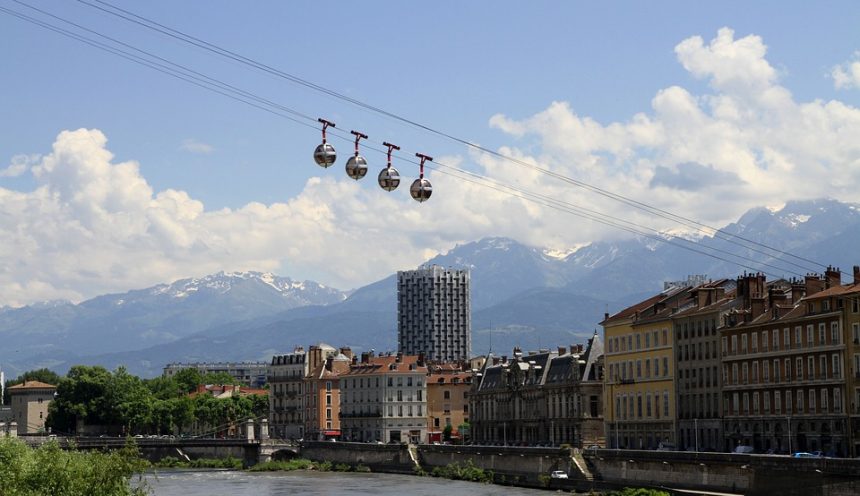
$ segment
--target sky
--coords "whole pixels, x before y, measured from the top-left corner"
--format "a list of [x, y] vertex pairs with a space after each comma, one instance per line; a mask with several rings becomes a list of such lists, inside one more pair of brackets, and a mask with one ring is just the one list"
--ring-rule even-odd
[[[860, 181], [860, 3], [856, 2], [375, 2], [269, 2], [97, 0], [54, 2], [0, 0], [0, 6], [107, 43], [106, 36], [206, 75], [311, 118], [298, 123], [201, 88], [0, 12], [0, 188], [0, 308], [56, 299], [73, 301], [221, 271], [260, 270], [346, 289], [360, 287], [464, 243], [488, 236], [508, 236], [530, 245], [564, 251], [598, 240], [613, 240], [630, 234], [457, 177], [448, 166], [660, 230], [678, 232], [680, 227], [527, 167], [524, 163], [720, 227], [754, 206], [778, 206], [789, 200], [827, 197], [856, 202]], [[99, 10], [117, 6], [338, 93], [460, 139], [455, 141], [178, 41]], [[343, 166], [354, 145], [334, 136], [339, 161], [326, 170], [313, 163], [312, 152], [321, 139], [316, 116], [335, 121], [340, 137], [355, 129], [368, 134], [369, 175], [357, 183], [345, 175]], [[390, 194], [377, 187], [375, 176], [384, 165], [383, 140], [402, 146], [393, 163], [405, 180]], [[419, 204], [408, 197], [408, 184], [417, 177], [416, 151], [435, 157], [426, 174], [434, 189], [431, 200]], [[464, 141], [513, 158], [516, 162], [464, 145]]]

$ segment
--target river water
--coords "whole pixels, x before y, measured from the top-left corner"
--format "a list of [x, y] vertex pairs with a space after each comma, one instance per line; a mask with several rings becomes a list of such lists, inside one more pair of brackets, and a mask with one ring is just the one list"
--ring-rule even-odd
[[548, 494], [544, 491], [491, 485], [417, 476], [373, 473], [349, 473], [302, 471], [254, 473], [234, 471], [161, 471], [145, 475], [145, 480], [154, 496], [270, 496], [293, 495], [326, 496], [344, 495], [401, 496], [488, 496], [502, 494], [509, 496], [534, 496], [538, 494]]

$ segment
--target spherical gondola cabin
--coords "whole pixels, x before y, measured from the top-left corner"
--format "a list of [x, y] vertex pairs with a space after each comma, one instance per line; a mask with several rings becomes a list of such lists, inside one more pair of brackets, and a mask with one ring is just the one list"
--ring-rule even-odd
[[432, 186], [429, 180], [425, 178], [419, 178], [413, 182], [410, 188], [410, 194], [415, 201], [422, 202], [428, 200], [432, 194]]
[[387, 167], [380, 172], [378, 176], [378, 182], [381, 188], [389, 192], [395, 190], [399, 186], [401, 179], [398, 170], [393, 167]]
[[368, 168], [366, 159], [361, 156], [353, 156], [348, 159], [345, 167], [347, 175], [354, 180], [358, 180], [362, 178], [366, 175]]
[[323, 168], [327, 168], [334, 164], [336, 160], [336, 152], [334, 147], [328, 143], [322, 143], [315, 148], [314, 155], [314, 159], [317, 164]]

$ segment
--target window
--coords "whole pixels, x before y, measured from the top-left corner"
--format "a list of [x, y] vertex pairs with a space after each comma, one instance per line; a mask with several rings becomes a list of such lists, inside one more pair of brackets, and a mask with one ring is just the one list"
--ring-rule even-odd
[[816, 413], [816, 399], [815, 390], [811, 389], [809, 390], [808, 391], [808, 403], [809, 413]]
[[646, 378], [650, 378], [651, 372], [651, 363], [650, 359], [646, 359], [645, 362], [645, 376]]
[[733, 412], [736, 416], [740, 413], [739, 394], [737, 393], [733, 393]]
[[636, 363], [636, 378], [641, 378], [642, 376], [642, 364], [641, 360], [637, 360]]
[[771, 412], [770, 401], [770, 393], [766, 391], [763, 394], [763, 413], [768, 414], [772, 413]]
[[326, 411], [326, 417], [327, 419], [331, 419], [332, 417], [332, 410], [329, 408], [327, 408]]
[[413, 386], [413, 377], [409, 376], [408, 378], [407, 376], [407, 386], [409, 386], [409, 387]]
[[783, 365], [784, 366], [784, 370], [785, 380], [787, 381], [791, 381], [791, 363], [790, 359], [786, 358]]
[[[860, 323], [853, 323], [852, 326], [852, 335], [854, 344], [860, 344]], [[857, 299], [854, 300], [856, 306]]]
[[751, 350], [755, 354], [758, 350], [758, 334], [756, 333], [752, 333], [752, 337]]
[[821, 322], [823, 323], [819, 323], [819, 327], [818, 346], [822, 346], [826, 345], [826, 327], [825, 323]]
[[443, 392], [443, 399], [447, 399], [446, 400], [450, 399], [450, 391], [447, 391], [447, 390]]
[[799, 413], [803, 413], [804, 411], [804, 405], [803, 398], [804, 398], [803, 394], [803, 390], [797, 390], [796, 395], [796, 412]]
[[663, 394], [663, 409], [664, 415], [669, 415], [670, 410], [669, 409], [669, 395], [668, 391], [664, 391]]
[[825, 355], [821, 355], [820, 357], [819, 364], [819, 378], [822, 379], [826, 379], [827, 373], [827, 360]]
[[749, 363], [745, 362], [742, 365], [742, 383], [747, 385], [748, 381], [748, 364]]
[[636, 334], [636, 350], [640, 350], [641, 348], [641, 336], [640, 334]]
[[645, 338], [645, 348], [648, 349], [650, 348], [651, 342], [650, 337], [650, 333], [646, 333]]
[[801, 326], [796, 326], [795, 329], [794, 343], [794, 347], [800, 347], [801, 345]]
[[834, 354], [831, 356], [832, 378], [842, 378], [841, 370], [841, 366], [840, 357], [838, 354]]
[[743, 402], [743, 412], [745, 415], [749, 415], [750, 411], [749, 398], [749, 393], [744, 392], [742, 396]]
[[722, 344], [722, 353], [724, 356], [727, 355], [728, 351], [727, 350], [727, 337], [723, 336], [721, 340]]
[[769, 383], [770, 381], [770, 366], [768, 362], [763, 360], [762, 365], [762, 374], [763, 382], [765, 383]]
[[667, 346], [668, 344], [668, 329], [664, 328], [662, 331], [662, 344], [663, 346]]
[[738, 384], [739, 380], [738, 365], [737, 363], [733, 363], [732, 366], [732, 383], [734, 384]]
[[417, 389], [417, 401], [423, 401], [423, 390], [419, 389], [418, 391]]
[[807, 378], [812, 381], [815, 377], [814, 357], [810, 356], [807, 361]]
[[646, 413], [647, 417], [651, 417], [652, 415], [652, 394], [648, 392], [646, 400]]
[[759, 381], [759, 362], [755, 360], [752, 364], [752, 382], [754, 383], [758, 383]]
[[[786, 398], [786, 413], [791, 415], [792, 411], [792, 394], [790, 390], [785, 392]], [[774, 400], [776, 405], [776, 409], [775, 413], [780, 413], [780, 401], [779, 403], [780, 392], [776, 391], [774, 394], [775, 399]]]
[[[782, 408], [780, 391], [774, 391], [774, 409], [776, 414], [780, 414]], [[790, 392], [786, 392], [786, 408], [787, 412], [791, 412], [790, 403]]]
[[326, 386], [325, 384], [326, 391], [330, 392], [332, 389], [332, 382], [330, 381], [326, 381]]
[[834, 413], [841, 413], [842, 409], [841, 390], [838, 388], [833, 388], [833, 405]]
[[811, 348], [814, 344], [814, 326], [810, 323], [807, 327], [806, 346]]
[[642, 418], [643, 410], [643, 399], [641, 394], [640, 392], [637, 396], [637, 418]]
[[754, 392], [752, 397], [753, 401], [753, 410], [754, 414], [759, 414], [759, 394], [758, 392]]
[[774, 382], [778, 383], [779, 382], [781, 381], [779, 365], [779, 361], [780, 360], [777, 359], [773, 360], [773, 366], [774, 370], [773, 372]]
[[[788, 328], [783, 328], [783, 344], [785, 349], [790, 349], [790, 334]], [[775, 330], [774, 333], [775, 334], [774, 339], [774, 350], [779, 350], [778, 341], [778, 330]]]
[[803, 380], [803, 362], [802, 358], [797, 357], [796, 360], [795, 365], [795, 369], [796, 379], [800, 381], [801, 380]]
[[[769, 340], [769, 336], [768, 331], [762, 331], [762, 351], [766, 352], [767, 351], [768, 351]], [[778, 331], [774, 331], [777, 333], [777, 337], [778, 335]]]
[[748, 338], [747, 334], [743, 334], [741, 338], [741, 353], [743, 354], [747, 354]]
[[828, 393], [827, 389], [821, 389], [820, 391], [821, 403], [820, 401], [821, 412], [823, 413], [827, 413], [828, 411]]

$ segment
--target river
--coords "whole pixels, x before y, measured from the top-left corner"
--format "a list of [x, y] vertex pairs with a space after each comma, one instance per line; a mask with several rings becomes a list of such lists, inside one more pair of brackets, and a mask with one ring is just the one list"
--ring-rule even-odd
[[145, 480], [154, 496], [270, 496], [297, 495], [320, 496], [351, 495], [396, 496], [489, 496], [503, 493], [507, 496], [534, 496], [538, 494], [547, 494], [545, 491], [448, 480], [429, 477], [374, 473], [350, 473], [303, 471], [254, 473], [235, 471], [178, 471], [166, 470], [146, 475]]

